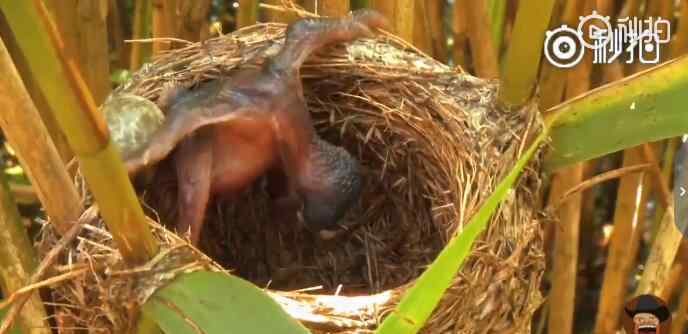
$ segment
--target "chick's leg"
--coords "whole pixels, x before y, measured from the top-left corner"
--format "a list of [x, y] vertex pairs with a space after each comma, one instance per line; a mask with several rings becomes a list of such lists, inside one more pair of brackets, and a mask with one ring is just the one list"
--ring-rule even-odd
[[212, 142], [209, 129], [202, 129], [181, 142], [174, 155], [178, 182], [178, 205], [179, 211], [177, 221], [177, 229], [179, 233], [189, 233], [189, 239], [194, 246], [198, 244], [208, 202], [210, 197], [212, 164], [213, 164], [212, 147]]
[[389, 25], [385, 17], [375, 11], [367, 9], [363, 9], [341, 18], [307, 18], [301, 19], [289, 25], [286, 32], [286, 41], [280, 52], [271, 59], [270, 67], [277, 70], [298, 70], [307, 57], [314, 51], [329, 44], [351, 41], [361, 37], [370, 37], [374, 35], [372, 30], [376, 28], [385, 28]]

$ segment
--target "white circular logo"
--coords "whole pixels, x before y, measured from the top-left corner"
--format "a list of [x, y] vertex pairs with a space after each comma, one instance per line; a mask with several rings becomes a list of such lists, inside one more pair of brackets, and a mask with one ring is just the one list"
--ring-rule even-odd
[[562, 26], [551, 31], [547, 31], [544, 43], [544, 50], [545, 56], [550, 63], [557, 67], [564, 68], [571, 68], [580, 62], [584, 54], [584, 42], [578, 31], [563, 24]]

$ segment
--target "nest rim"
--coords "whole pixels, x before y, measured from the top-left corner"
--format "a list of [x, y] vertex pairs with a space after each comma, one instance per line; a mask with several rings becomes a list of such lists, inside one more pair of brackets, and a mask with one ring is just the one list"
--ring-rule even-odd
[[[378, 130], [398, 126], [399, 137], [413, 138], [410, 143], [426, 140], [432, 142], [420, 128], [430, 122], [451, 123], [438, 126], [444, 131], [439, 137], [438, 151], [432, 157], [441, 168], [428, 168], [427, 173], [439, 175], [432, 183], [441, 183], [453, 177], [466, 181], [485, 184], [484, 188], [474, 189], [474, 185], [454, 184], [458, 199], [449, 201], [452, 208], [460, 207], [452, 222], [435, 222], [437, 213], [430, 213], [429, 225], [443, 245], [474, 212], [489, 190], [503, 174], [523, 149], [525, 143], [536, 131], [538, 120], [534, 117], [524, 117], [527, 124], [511, 133], [505, 141], [520, 139], [518, 143], [509, 145], [505, 152], [496, 152], [508, 157], [488, 163], [464, 151], [470, 149], [495, 146], [495, 140], [485, 138], [489, 132], [480, 127], [503, 127], [510, 122], [503, 119], [491, 120], [485, 114], [496, 109], [493, 97], [465, 97], [486, 110], [474, 113], [465, 113], [460, 117], [454, 114], [457, 110], [441, 111], [445, 115], [437, 116], [445, 101], [440, 101], [432, 112], [417, 109], [419, 104], [407, 93], [400, 93], [411, 107], [407, 110], [396, 105], [390, 106], [370, 97], [374, 90], [357, 94], [345, 90], [339, 95], [353, 101], [346, 111], [358, 112], [357, 117], [373, 117]], [[185, 81], [190, 86], [200, 81], [211, 79], [239, 64], [250, 66], [250, 60], [258, 54], [278, 45], [284, 24], [262, 24], [241, 29], [231, 34], [218, 37], [200, 44], [191, 44], [183, 48], [167, 52], [135, 74], [130, 82], [118, 88], [116, 92], [134, 92], [153, 101], [167, 83]], [[462, 78], [456, 84], [450, 81], [446, 84], [480, 92], [497, 91], [494, 83], [470, 77], [458, 69], [452, 69], [429, 58], [414, 48], [391, 35], [385, 35], [375, 40], [367, 40], [361, 44], [334, 47], [316, 55], [304, 65], [302, 72], [304, 82], [333, 81], [329, 76], [343, 75], [349, 67], [356, 66], [364, 73], [382, 70], [389, 71], [377, 79], [385, 83], [400, 79], [423, 82], [440, 77]], [[327, 294], [313, 294], [310, 290], [284, 291], [265, 289], [275, 300], [289, 310], [311, 310], [307, 312], [289, 312], [316, 331], [328, 331], [346, 332], [375, 327], [385, 314], [391, 310], [405, 290], [414, 282], [416, 278], [392, 288], [380, 289], [375, 293], [352, 296], [339, 295], [338, 290]], [[531, 207], [528, 214], [520, 213], [530, 221], [514, 224], [518, 227], [490, 228], [475, 246], [469, 264], [474, 267], [493, 266], [497, 260], [490, 247], [491, 238], [501, 239], [494, 235], [505, 229], [515, 230], [510, 237], [525, 239], [515, 242], [518, 252], [532, 252], [524, 262], [532, 262], [533, 281], [538, 282], [544, 267], [541, 254], [541, 236], [538, 230], [538, 219], [536, 209]], [[325, 136], [341, 143], [347, 140], [337, 136], [344, 136], [356, 120], [329, 101], [324, 101], [311, 94], [309, 108], [317, 110], [316, 124]], [[460, 327], [461, 317], [456, 315], [456, 301], [448, 297], [427, 325], [427, 331], [452, 326]], [[385, 52], [384, 44], [413, 55], [412, 67], [384, 63], [398, 61], [392, 56], [385, 55], [382, 59], [370, 60], [365, 48], [380, 46]], [[371, 130], [365, 133], [359, 132], [352, 136], [360, 143], [346, 144], [361, 158], [360, 144], [382, 136]], [[466, 133], [467, 141], [448, 145], [448, 141], [456, 138], [447, 132], [462, 127], [452, 123], [465, 124], [465, 128], [476, 127], [475, 133]], [[532, 313], [540, 303], [539, 294], [531, 284], [525, 300], [523, 313]], [[228, 50], [237, 49], [234, 57], [212, 55], [213, 43], [223, 44]], [[499, 219], [505, 221], [518, 215], [501, 208], [490, 223], [493, 227]], [[166, 245], [175, 244], [179, 239], [165, 235], [174, 233], [158, 228], [158, 238], [167, 241]], [[518, 188], [524, 197], [539, 189], [539, 185], [523, 185], [522, 181]], [[371, 99], [369, 106], [378, 107], [379, 111], [374, 115], [359, 106], [361, 99]], [[472, 166], [451, 163], [450, 157], [473, 157]], [[525, 210], [514, 203], [524, 205], [524, 200], [513, 194], [511, 201], [512, 211]], [[465, 269], [457, 277], [454, 287], [469, 279]], [[537, 179], [537, 161], [532, 163], [528, 178]], [[206, 268], [225, 271], [219, 264], [207, 260]], [[184, 72], [175, 70], [180, 61], [192, 65]], [[423, 260], [422, 268], [430, 262], [441, 248], [430, 251], [433, 256]], [[354, 65], [346, 62], [360, 57], [368, 61]], [[341, 309], [338, 305], [360, 305], [358, 309]], [[481, 193], [473, 198], [464, 198], [471, 190]], [[448, 296], [466, 290], [449, 288]], [[465, 176], [471, 168], [475, 169], [474, 179]], [[148, 71], [166, 74], [159, 77], [151, 77]], [[423, 158], [428, 159], [428, 152], [416, 152]], [[216, 64], [204, 63], [208, 58], [215, 58]], [[451, 188], [444, 185], [432, 184], [437, 188]], [[464, 143], [469, 148], [456, 148]], [[505, 264], [509, 261], [507, 257], [500, 260]], [[323, 70], [327, 75], [314, 73]], [[486, 124], [493, 121], [505, 124]], [[383, 165], [383, 173], [390, 167]], [[324, 110], [334, 106], [335, 111]], [[446, 193], [437, 195], [446, 199]], [[438, 97], [428, 94], [432, 100]], [[494, 174], [490, 178], [486, 170]], [[523, 112], [533, 115], [532, 110]], [[525, 328], [523, 321], [518, 327]], [[429, 213], [435, 208], [427, 207]], [[518, 270], [511, 268], [512, 274]], [[389, 117], [397, 117], [390, 121]]]

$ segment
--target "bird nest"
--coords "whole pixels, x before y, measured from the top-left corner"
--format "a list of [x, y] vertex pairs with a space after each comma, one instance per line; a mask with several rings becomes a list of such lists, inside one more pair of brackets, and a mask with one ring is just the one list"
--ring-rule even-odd
[[[241, 198], [230, 201], [216, 200], [208, 210], [199, 248], [214, 261], [200, 255], [174, 262], [183, 269], [196, 268], [228, 269], [264, 288], [289, 313], [317, 333], [363, 332], [373, 329], [461, 226], [473, 215], [542, 127], [532, 106], [514, 112], [496, 106], [497, 83], [473, 77], [431, 59], [389, 34], [378, 37], [330, 47], [310, 57], [301, 70], [305, 96], [317, 130], [325, 140], [345, 147], [363, 164], [364, 182], [362, 198], [342, 224], [343, 232], [326, 242], [296, 226], [275, 223], [269, 220], [269, 201], [260, 181]], [[493, 217], [423, 331], [428, 333], [529, 332], [531, 315], [541, 302], [539, 287], [544, 267], [540, 213], [538, 207], [541, 184], [539, 177], [539, 157], [535, 157]], [[174, 275], [169, 275], [143, 287], [132, 282], [152, 279], [144, 270], [126, 271], [101, 221], [90, 217], [76, 247], [68, 251], [64, 263], [85, 270], [80, 277], [60, 283], [54, 290], [59, 326], [84, 327], [116, 332], [128, 326], [137, 303]], [[200, 43], [188, 44], [162, 55], [135, 74], [131, 80], [117, 89], [117, 93], [131, 93], [156, 101], [167, 85], [191, 86], [202, 81], [229, 75], [237, 66], [256, 66], [279, 49], [284, 37], [284, 25], [263, 23]], [[155, 174], [153, 184], [140, 193], [152, 216], [163, 222], [174, 221], [175, 179], [163, 161]], [[184, 243], [163, 228], [154, 229], [166, 249], [185, 249]]]

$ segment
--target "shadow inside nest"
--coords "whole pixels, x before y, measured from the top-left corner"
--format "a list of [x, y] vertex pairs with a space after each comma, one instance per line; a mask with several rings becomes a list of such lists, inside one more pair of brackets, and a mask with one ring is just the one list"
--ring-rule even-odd
[[[363, 195], [341, 223], [335, 239], [325, 240], [301, 226], [296, 217], [284, 217], [283, 221], [271, 221], [271, 207], [264, 180], [260, 179], [247, 191], [236, 198], [214, 197], [208, 208], [199, 248], [225, 268], [259, 286], [279, 290], [305, 290], [320, 294], [338, 293], [344, 295], [372, 294], [401, 286], [414, 280], [443, 247], [443, 233], [435, 229], [430, 212], [431, 202], [416, 197], [414, 206], [396, 188], [400, 187], [398, 173], [406, 173], [388, 167], [385, 171], [377, 153], [363, 145], [355, 138], [339, 138], [338, 129], [320, 127], [319, 131], [325, 140], [344, 147], [361, 160], [364, 172]], [[145, 194], [144, 200], [153, 211], [149, 212], [151, 217], [157, 216], [171, 228], [176, 220], [177, 197], [176, 178], [172, 164], [170, 159], [162, 162]]]

